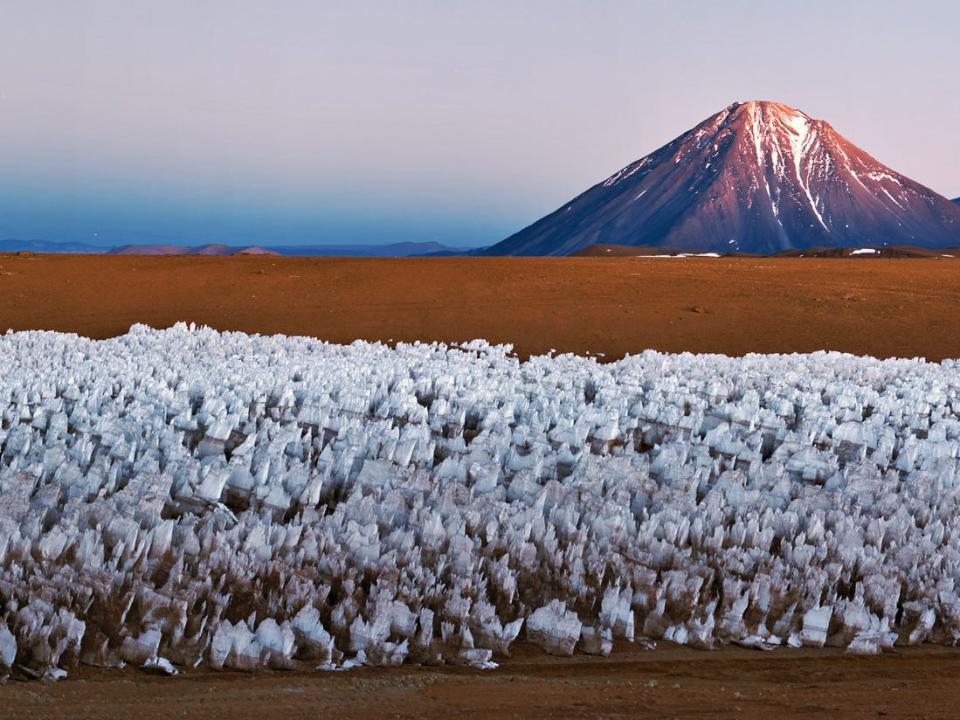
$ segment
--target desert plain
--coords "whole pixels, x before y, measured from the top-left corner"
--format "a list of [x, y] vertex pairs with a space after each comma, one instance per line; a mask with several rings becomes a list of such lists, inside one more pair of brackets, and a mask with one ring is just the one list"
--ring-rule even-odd
[[182, 321], [248, 333], [306, 335], [342, 344], [357, 340], [458, 342], [482, 338], [494, 343], [511, 343], [521, 357], [554, 351], [598, 355], [602, 361], [653, 348], [658, 351], [729, 354], [811, 352], [824, 349], [878, 357], [922, 357], [934, 361], [960, 356], [960, 263], [952, 259], [804, 258], [303, 258], [264, 255], [231, 257], [44, 255], [0, 255], [0, 329], [69, 331], [97, 339], [120, 335], [137, 322], [160, 328]]

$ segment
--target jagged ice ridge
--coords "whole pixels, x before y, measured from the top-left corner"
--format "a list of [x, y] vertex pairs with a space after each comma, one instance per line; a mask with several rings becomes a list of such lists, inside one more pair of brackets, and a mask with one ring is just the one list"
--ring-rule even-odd
[[103, 342], [49, 332], [8, 333], [0, 338], [0, 447], [0, 669], [59, 678], [76, 662], [99, 666], [139, 665], [162, 673], [201, 665], [242, 669], [452, 663], [489, 668], [522, 637], [555, 654], [609, 653], [615, 639], [650, 643], [660, 638], [704, 648], [731, 642], [758, 648], [826, 644], [872, 654], [897, 644], [956, 643], [960, 639], [958, 469], [960, 442], [960, 373], [955, 361], [879, 360], [839, 354], [718, 356], [647, 352], [608, 364], [570, 355], [517, 360], [506, 345], [333, 345], [307, 338], [222, 333], [180, 324], [164, 332], [136, 325], [125, 336]]

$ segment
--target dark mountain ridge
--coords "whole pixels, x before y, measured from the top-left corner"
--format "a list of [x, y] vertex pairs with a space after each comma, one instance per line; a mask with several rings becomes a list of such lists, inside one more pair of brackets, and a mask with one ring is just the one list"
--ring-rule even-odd
[[376, 245], [313, 245], [249, 246], [237, 246], [222, 244], [190, 245], [168, 244], [129, 244], [111, 247], [74, 242], [58, 242], [8, 239], [0, 241], [0, 252], [72, 253], [95, 254], [162, 255], [209, 255], [213, 256], [252, 255], [375, 257], [453, 256], [475, 254], [475, 250], [455, 248], [435, 242], [406, 242]]

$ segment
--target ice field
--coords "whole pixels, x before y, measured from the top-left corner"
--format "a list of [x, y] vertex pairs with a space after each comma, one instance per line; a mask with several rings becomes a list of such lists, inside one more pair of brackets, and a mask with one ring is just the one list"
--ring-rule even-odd
[[333, 668], [414, 663], [492, 667], [516, 641], [530, 641], [553, 654], [609, 653], [615, 640], [650, 646], [661, 638], [704, 649], [731, 642], [760, 649], [825, 644], [873, 654], [895, 645], [960, 641], [958, 469], [960, 450], [960, 367], [956, 362], [886, 361], [835, 354], [730, 357], [645, 353], [607, 364], [571, 355], [517, 360], [506, 346], [331, 344], [307, 338], [247, 336], [179, 325], [163, 332], [136, 325], [124, 336], [103, 342], [43, 331], [0, 335], [0, 613], [0, 670], [60, 678], [75, 664], [145, 666], [164, 673], [180, 668]]

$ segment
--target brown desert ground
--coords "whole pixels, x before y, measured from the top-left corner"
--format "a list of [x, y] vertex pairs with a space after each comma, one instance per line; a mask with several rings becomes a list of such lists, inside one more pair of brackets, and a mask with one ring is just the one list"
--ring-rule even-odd
[[[362, 259], [351, 258], [78, 256], [0, 255], [0, 329], [50, 329], [101, 338], [118, 335], [138, 321], [162, 328], [180, 320], [231, 330], [311, 335], [338, 342], [362, 339], [460, 341], [479, 337], [513, 344], [522, 356], [551, 350], [602, 353], [607, 360], [648, 348], [676, 352], [798, 352], [828, 349], [878, 356], [960, 357], [960, 263], [950, 259], [592, 258], [535, 259], [483, 258]], [[778, 650], [770, 653], [734, 648], [703, 652], [663, 645], [652, 652], [624, 645], [606, 660], [584, 656], [558, 660], [523, 646], [495, 672], [410, 667], [337, 673], [266, 673], [258, 675], [189, 671], [179, 678], [154, 677], [138, 670], [106, 671], [77, 668], [68, 680], [54, 685], [11, 682], [0, 688], [0, 718], [330, 717], [334, 718], [561, 717], [956, 717], [960, 699], [960, 651], [946, 648], [911, 648], [873, 658], [851, 657], [832, 650]]]
[[391, 341], [484, 339], [512, 343], [521, 357], [551, 350], [603, 354], [606, 360], [647, 349], [733, 354], [833, 350], [884, 357], [921, 356], [931, 360], [960, 357], [960, 262], [951, 259], [801, 258], [342, 258], [150, 256], [0, 255], [0, 329], [48, 329], [104, 338], [124, 333], [134, 322], [164, 327], [183, 320], [222, 329], [307, 335], [342, 343], [360, 339]]
[[606, 659], [580, 655], [570, 658], [550, 658], [535, 648], [521, 646], [500, 668], [490, 671], [422, 667], [353, 670], [346, 672], [284, 673], [190, 672], [175, 678], [156, 677], [134, 669], [99, 671], [82, 668], [60, 683], [12, 682], [0, 688], [0, 715], [7, 720], [37, 720], [66, 717], [82, 720], [162, 720], [185, 717], [207, 720], [239, 720], [245, 718], [334, 718], [343, 720], [449, 718], [776, 718], [956, 718], [960, 695], [960, 651], [942, 648], [912, 648], [879, 657], [853, 657], [834, 650], [776, 650], [769, 653], [732, 647], [709, 652], [673, 646], [646, 651], [624, 647]]

